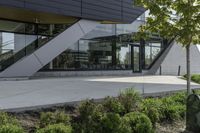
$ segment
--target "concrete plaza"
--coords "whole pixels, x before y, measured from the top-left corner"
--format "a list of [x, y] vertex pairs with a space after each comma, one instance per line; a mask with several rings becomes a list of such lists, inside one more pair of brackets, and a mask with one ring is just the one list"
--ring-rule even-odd
[[[114, 96], [118, 95], [121, 90], [132, 87], [141, 92], [148, 93], [154, 93], [161, 92], [182, 90], [186, 88], [186, 81], [178, 77], [172, 76], [142, 76], [130, 77], [83, 77], [61, 78], [56, 78], [38, 79], [15, 81], [0, 81], [0, 109], [16, 109], [29, 107], [40, 106], [72, 102], [77, 101], [83, 100], [89, 98], [95, 99], [99, 99], [103, 98], [107, 96]], [[200, 85], [192, 83], [192, 88], [200, 88]]]

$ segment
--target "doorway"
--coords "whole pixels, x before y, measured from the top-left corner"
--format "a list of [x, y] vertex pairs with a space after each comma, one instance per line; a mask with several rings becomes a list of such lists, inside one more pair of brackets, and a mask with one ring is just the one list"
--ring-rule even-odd
[[140, 73], [141, 71], [141, 66], [140, 63], [141, 65], [140, 60], [140, 46], [138, 45], [133, 45], [135, 44], [131, 45], [131, 62], [133, 73]]

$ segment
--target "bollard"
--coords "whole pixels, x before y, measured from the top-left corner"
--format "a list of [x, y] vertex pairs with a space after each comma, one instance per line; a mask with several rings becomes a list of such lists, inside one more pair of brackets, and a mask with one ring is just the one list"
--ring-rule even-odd
[[162, 67], [161, 65], [159, 70], [161, 70], [159, 72], [161, 76], [162, 74]]
[[178, 71], [178, 76], [180, 76], [181, 70], [181, 66], [179, 64]]

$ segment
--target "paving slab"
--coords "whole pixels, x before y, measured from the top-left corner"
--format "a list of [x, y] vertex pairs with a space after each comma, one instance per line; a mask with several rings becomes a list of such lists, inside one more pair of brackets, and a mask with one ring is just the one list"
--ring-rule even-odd
[[[186, 81], [179, 77], [171, 76], [142, 76], [130, 77], [84, 77], [62, 78], [56, 78], [38, 79], [15, 81], [0, 81], [0, 109], [10, 109], [25, 108], [37, 106], [41, 106], [61, 103], [65, 103], [84, 100], [87, 99], [99, 99], [103, 98], [107, 96], [117, 96], [121, 90], [128, 88], [134, 88], [142, 93], [153, 93], [170, 91], [185, 90], [186, 88]], [[200, 84], [192, 83], [192, 88], [200, 88]]]

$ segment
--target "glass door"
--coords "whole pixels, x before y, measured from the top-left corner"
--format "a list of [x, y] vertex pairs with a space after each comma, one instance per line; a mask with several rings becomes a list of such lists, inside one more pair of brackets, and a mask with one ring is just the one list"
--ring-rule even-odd
[[135, 72], [141, 72], [140, 57], [140, 46], [136, 45], [132, 45], [131, 49], [132, 53], [131, 51], [132, 55], [132, 60], [131, 58], [132, 62], [132, 68], [133, 72], [137, 73]]

